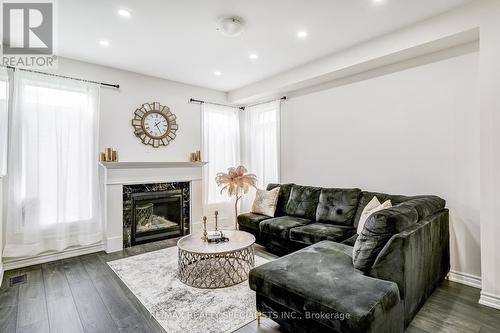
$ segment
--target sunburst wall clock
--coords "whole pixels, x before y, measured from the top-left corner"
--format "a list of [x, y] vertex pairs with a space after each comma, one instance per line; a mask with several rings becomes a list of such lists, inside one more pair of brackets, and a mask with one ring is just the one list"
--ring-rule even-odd
[[157, 102], [143, 104], [140, 108], [136, 109], [132, 121], [132, 125], [134, 128], [134, 134], [141, 140], [143, 144], [152, 146], [155, 148], [162, 146], [167, 146], [171, 141], [175, 139], [178, 128], [175, 115], [170, 111], [169, 107], [164, 106]]

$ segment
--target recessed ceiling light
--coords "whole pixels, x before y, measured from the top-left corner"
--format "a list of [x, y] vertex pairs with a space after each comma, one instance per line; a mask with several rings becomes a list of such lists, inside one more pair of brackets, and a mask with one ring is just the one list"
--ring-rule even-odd
[[254, 61], [258, 59], [258, 57], [259, 59], [258, 54], [254, 53], [252, 53], [249, 55], [249, 59]]
[[106, 40], [99, 40], [99, 44], [104, 47], [108, 47], [110, 44], [110, 42]]
[[214, 75], [216, 76], [220, 76], [223, 74], [219, 71], [214, 71]]
[[384, 4], [386, 1], [387, 0], [372, 0], [372, 2], [376, 5]]
[[131, 16], [131, 14], [129, 10], [125, 9], [120, 9], [119, 11], [118, 9], [118, 14], [123, 17], [126, 17], [127, 18]]
[[297, 38], [301, 39], [305, 39], [308, 35], [309, 34], [305, 31], [299, 31], [297, 34]]

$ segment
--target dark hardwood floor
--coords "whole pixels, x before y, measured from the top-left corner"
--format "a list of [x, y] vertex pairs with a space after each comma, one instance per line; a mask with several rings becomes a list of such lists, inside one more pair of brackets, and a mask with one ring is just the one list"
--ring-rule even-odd
[[[134, 247], [110, 254], [102, 252], [53, 262], [5, 272], [4, 280], [0, 289], [0, 333], [57, 332], [65, 333], [78, 332], [164, 332], [141, 304], [109, 267], [106, 262], [176, 245], [176, 240], [168, 240]], [[500, 311], [478, 305], [479, 290], [452, 282], [446, 281], [434, 293], [413, 321], [407, 331], [417, 333], [434, 332], [500, 332]], [[241, 333], [264, 333], [279, 332], [279, 326], [271, 320], [263, 318], [259, 327], [255, 321], [237, 331]], [[29, 277], [27, 283], [9, 287], [9, 278], [24, 273]], [[270, 258], [275, 257], [257, 246], [258, 254]]]

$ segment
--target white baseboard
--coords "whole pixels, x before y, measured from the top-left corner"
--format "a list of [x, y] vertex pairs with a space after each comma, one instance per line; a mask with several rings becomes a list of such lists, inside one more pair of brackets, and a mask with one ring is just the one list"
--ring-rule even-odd
[[[2, 286], [4, 271], [3, 263], [1, 262], [0, 263], [0, 287]], [[1, 260], [1, 257], [0, 259]]]
[[[450, 271], [447, 278], [452, 281], [473, 287], [481, 289], [482, 287], [481, 277], [476, 276], [469, 274], [461, 272], [454, 271]], [[500, 296], [488, 293], [481, 291], [480, 295], [479, 304], [497, 309], [500, 309]]]
[[470, 286], [476, 288], [481, 289], [482, 286], [481, 277], [480, 277], [465, 273], [451, 270], [449, 273], [447, 278], [451, 281], [459, 283]]
[[41, 264], [45, 263], [87, 254], [103, 251], [105, 246], [102, 244], [95, 245], [70, 249], [60, 252], [52, 253], [36, 256], [17, 259], [8, 260], [4, 261], [3, 266], [4, 270], [9, 270], [16, 269], [33, 265]]
[[106, 253], [110, 253], [119, 251], [123, 250], [123, 236], [118, 236], [114, 237], [110, 237], [106, 239]]
[[481, 295], [480, 297], [479, 304], [494, 308], [500, 310], [500, 296], [488, 293], [481, 291]]

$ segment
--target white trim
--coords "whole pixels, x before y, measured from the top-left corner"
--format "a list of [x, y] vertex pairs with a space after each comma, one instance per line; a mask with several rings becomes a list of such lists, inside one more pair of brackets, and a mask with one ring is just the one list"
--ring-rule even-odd
[[479, 300], [479, 304], [490, 307], [500, 310], [500, 296], [488, 293], [481, 291], [481, 295]]
[[119, 251], [123, 250], [123, 236], [116, 236], [114, 237], [109, 237], [107, 238], [106, 249], [106, 253], [110, 253]]
[[481, 277], [480, 277], [466, 273], [451, 270], [448, 275], [448, 280], [466, 285], [476, 288], [481, 289], [482, 286]]
[[2, 285], [4, 272], [4, 268], [2, 262], [0, 262], [0, 288]]
[[60, 252], [47, 254], [24, 258], [18, 259], [8, 260], [4, 261], [3, 265], [5, 270], [9, 270], [16, 269], [33, 265], [41, 264], [53, 261], [69, 258], [92, 253], [99, 252], [104, 250], [104, 245], [102, 244], [95, 245], [70, 249]]
[[201, 167], [208, 163], [206, 162], [100, 162], [101, 165], [107, 169], [137, 169], [150, 168], [148, 169], [155, 168], [182, 168]]
[[192, 177], [188, 176], [190, 177], [180, 177], [172, 178], [173, 180], [162, 178], [154, 178], [146, 180], [128, 181], [122, 180], [114, 181], [110, 181], [105, 184], [108, 185], [137, 185], [150, 184], [163, 183], [182, 182], [201, 181], [202, 179], [203, 178]]

